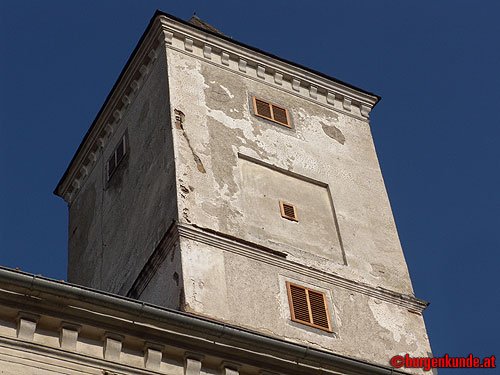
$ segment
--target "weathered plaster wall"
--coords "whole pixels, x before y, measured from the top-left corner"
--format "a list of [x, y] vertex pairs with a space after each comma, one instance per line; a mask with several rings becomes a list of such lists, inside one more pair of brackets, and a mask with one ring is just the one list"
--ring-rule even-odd
[[[367, 121], [356, 115], [335, 110], [267, 84], [249, 70], [240, 74], [168, 47], [166, 54], [161, 53], [144, 83], [70, 207], [69, 247], [70, 251], [69, 281], [121, 294], [127, 293], [173, 220], [177, 218], [181, 226], [193, 226], [219, 232], [285, 253], [287, 258], [279, 260], [312, 271], [299, 273], [270, 261], [266, 263], [256, 251], [250, 256], [241, 251], [232, 253], [218, 247], [181, 236], [139, 297], [143, 300], [167, 307], [177, 308], [294, 341], [385, 365], [393, 355], [401, 353], [426, 356], [430, 351], [422, 316], [408, 311], [403, 305], [327, 282], [317, 275], [332, 275], [377, 289], [413, 295], [412, 288]], [[329, 333], [292, 322], [285, 287], [286, 280], [326, 292], [334, 333]], [[292, 128], [287, 128], [255, 116], [251, 102], [252, 95], [286, 107], [290, 112]], [[126, 156], [110, 181], [106, 181], [105, 164], [126, 129], [129, 148]], [[282, 218], [279, 211], [279, 199], [297, 205], [299, 222], [292, 222]]]
[[[259, 78], [252, 79], [251, 74], [241, 75], [168, 48], [169, 74], [172, 108], [182, 112], [182, 121], [173, 132], [176, 151], [179, 214], [182, 222], [191, 223], [229, 234], [289, 253], [288, 259], [349, 278], [403, 293], [412, 294], [412, 288], [374, 147], [368, 123], [355, 117], [327, 108], [266, 84]], [[269, 212], [268, 201], [253, 199], [245, 180], [242, 159], [238, 154], [252, 158], [291, 173], [323, 183], [331, 195], [332, 208], [314, 213], [316, 222], [325, 224], [315, 231], [305, 222], [294, 223], [290, 241], [283, 240], [286, 229], [280, 215], [263, 218], [259, 229], [257, 211], [265, 215]], [[289, 129], [253, 115], [250, 99], [253, 95], [287, 107], [292, 118], [293, 128]], [[312, 199], [305, 190], [301, 201], [301, 186], [298, 182], [293, 188], [297, 207], [312, 218], [311, 204], [301, 204]], [[331, 229], [332, 214], [336, 219], [343, 249], [335, 235], [327, 236], [321, 232]], [[299, 237], [303, 243], [309, 241], [315, 249], [306, 253], [293, 245]], [[345, 265], [340, 253], [345, 257]]]
[[[395, 304], [341, 288], [314, 278], [281, 268], [267, 262], [236, 254], [190, 240], [181, 241], [186, 301], [185, 310], [223, 321], [239, 325], [266, 334], [355, 358], [386, 365], [394, 355], [407, 353], [415, 357], [427, 357], [432, 355], [422, 316]], [[286, 288], [287, 280], [326, 293], [333, 333], [327, 332], [291, 321], [289, 303]]]
[[[166, 71], [166, 60], [164, 50], [162, 50], [134, 99], [125, 112], [119, 124], [115, 129], [109, 141], [99, 154], [95, 166], [69, 208], [69, 259], [68, 278], [70, 282], [85, 285], [120, 294], [126, 294], [143, 266], [176, 215], [175, 173], [170, 123], [168, 82]], [[107, 182], [105, 165], [125, 131], [127, 135], [127, 153], [110, 179]]]
[[182, 270], [180, 248], [179, 242], [176, 242], [167, 255], [166, 259], [162, 262], [158, 269], [144, 290], [140, 295], [138, 299], [160, 306], [180, 310], [184, 302], [184, 280]]
[[101, 217], [100, 211], [102, 199], [104, 168], [104, 161], [96, 164], [89, 177], [76, 198], [68, 208], [69, 215], [68, 226], [68, 281], [76, 284], [100, 287], [101, 283], [102, 254]]
[[[286, 253], [286, 261], [330, 274], [338, 275], [353, 281], [412, 295], [413, 291], [378, 162], [368, 122], [304, 99], [284, 90], [280, 90], [249, 74], [238, 74], [175, 50], [168, 48], [169, 78], [173, 121], [180, 223], [221, 232]], [[233, 254], [219, 247], [189, 239], [181, 239], [181, 250], [186, 310], [280, 337], [385, 365], [396, 353], [411, 353], [416, 356], [428, 356], [431, 352], [422, 316], [410, 312], [405, 307], [321, 281], [311, 273], [308, 277], [260, 260], [256, 255]], [[285, 285], [288, 280], [327, 293], [334, 333], [328, 333], [291, 321]], [[293, 127], [289, 129], [253, 115], [252, 95], [289, 108]], [[294, 204], [298, 207], [299, 223], [282, 219], [279, 212], [279, 198]]]
[[[303, 258], [317, 257], [317, 262], [326, 259], [341, 264], [345, 263], [344, 256], [336, 223], [335, 213], [332, 206], [327, 186], [304, 180], [285, 171], [277, 170], [240, 157], [238, 163], [240, 167], [242, 191], [241, 196], [247, 234], [247, 238], [255, 242], [262, 242], [264, 232], [267, 237], [267, 244], [277, 249], [285, 251], [292, 248], [295, 254], [301, 254]], [[298, 221], [284, 220], [281, 215], [279, 201], [296, 205]], [[314, 236], [304, 236], [304, 233], [314, 233]]]

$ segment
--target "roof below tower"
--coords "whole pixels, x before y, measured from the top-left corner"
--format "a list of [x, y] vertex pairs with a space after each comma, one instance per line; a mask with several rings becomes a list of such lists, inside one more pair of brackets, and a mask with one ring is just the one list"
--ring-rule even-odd
[[225, 36], [225, 34], [224, 34], [212, 26], [207, 23], [203, 21], [194, 13], [194, 14], [188, 21], [188, 23], [197, 27]]
[[[160, 307], [144, 302], [77, 285], [71, 284], [0, 266], [0, 310], [3, 314], [0, 325], [0, 339], [7, 344], [8, 351], [19, 356], [13, 361], [0, 355], [0, 367], [10, 369], [22, 358], [24, 368], [33, 370], [41, 364], [35, 361], [36, 353], [52, 353], [42, 364], [57, 368], [63, 364], [65, 370], [76, 369], [70, 373], [80, 373], [82, 368], [96, 369], [96, 364], [102, 368], [126, 368], [128, 373], [148, 373], [137, 360], [146, 350], [137, 350], [137, 343], [142, 343], [144, 347], [165, 353], [148, 361], [156, 361], [158, 367], [167, 360], [171, 368], [184, 366], [178, 357], [182, 353], [189, 358], [200, 358], [189, 354], [198, 353], [203, 355], [205, 363], [231, 363], [235, 362], [252, 369], [258, 366], [254, 373], [268, 373], [272, 369], [281, 373], [306, 373], [313, 365], [319, 373], [366, 374], [409, 374], [400, 370], [281, 339], [184, 312]], [[77, 350], [60, 346], [59, 340], [48, 339], [61, 335], [62, 327], [77, 332], [69, 338], [75, 345], [81, 330], [92, 344], [82, 346]], [[93, 353], [85, 352], [87, 346], [101, 347], [101, 353], [106, 353], [106, 337], [114, 338], [118, 343], [117, 356], [108, 358], [104, 361]], [[15, 324], [25, 334], [32, 328], [43, 341], [33, 341], [33, 336], [16, 336]], [[43, 330], [36, 329], [39, 320], [46, 322]], [[126, 350], [127, 356], [119, 355]], [[110, 370], [102, 373], [116, 373]], [[20, 319], [28, 323], [27, 327]]]

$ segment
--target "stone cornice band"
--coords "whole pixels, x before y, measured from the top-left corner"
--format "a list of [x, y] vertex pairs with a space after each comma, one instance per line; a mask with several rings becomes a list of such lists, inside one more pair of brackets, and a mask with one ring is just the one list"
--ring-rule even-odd
[[138, 298], [160, 266], [167, 255], [176, 244], [179, 239], [186, 239], [210, 246], [260, 262], [268, 264], [290, 272], [317, 280], [352, 292], [361, 294], [399, 306], [420, 314], [426, 309], [428, 303], [415, 297], [386, 289], [369, 285], [358, 281], [354, 281], [332, 273], [328, 273], [293, 261], [286, 259], [286, 253], [281, 253], [247, 241], [239, 241], [221, 233], [191, 225], [187, 225], [174, 222], [170, 227], [147, 262], [127, 294], [127, 297]]

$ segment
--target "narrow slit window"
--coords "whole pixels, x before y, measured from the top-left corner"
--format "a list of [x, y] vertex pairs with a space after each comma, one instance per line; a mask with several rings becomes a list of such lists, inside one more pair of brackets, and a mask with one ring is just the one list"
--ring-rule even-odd
[[277, 123], [284, 126], [291, 128], [290, 119], [289, 114], [287, 109], [283, 107], [255, 97], [252, 97], [254, 107], [254, 111], [255, 115], [269, 120]]
[[121, 160], [125, 153], [125, 140], [126, 139], [122, 138], [122, 142], [120, 142], [116, 150], [116, 157], [118, 163]]
[[324, 293], [288, 282], [286, 282], [292, 320], [293, 321], [327, 331], [332, 333], [330, 318], [328, 312], [326, 297]]
[[278, 203], [280, 204], [280, 208], [281, 216], [286, 219], [298, 222], [298, 218], [297, 211], [296, 207], [292, 204], [281, 201]]
[[126, 138], [125, 133], [120, 140], [119, 144], [118, 144], [108, 160], [107, 165], [107, 179], [109, 180], [117, 168], [121, 160], [122, 160], [126, 153]]

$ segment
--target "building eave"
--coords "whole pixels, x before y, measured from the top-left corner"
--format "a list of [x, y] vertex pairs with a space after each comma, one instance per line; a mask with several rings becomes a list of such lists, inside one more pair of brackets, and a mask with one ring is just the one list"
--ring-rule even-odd
[[129, 57], [113, 86], [107, 96], [104, 102], [86, 133], [77, 150], [73, 156], [68, 166], [53, 192], [54, 194], [63, 198], [62, 186], [68, 177], [73, 166], [77, 161], [89, 139], [94, 132], [98, 122], [109, 104], [116, 90], [122, 83], [124, 77], [128, 71], [148, 35], [153, 27], [154, 27], [158, 11], [157, 11], [150, 21], [146, 29], [137, 43], [133, 51]]
[[193, 342], [199, 339], [208, 340], [223, 347], [231, 348], [231, 353], [238, 349], [247, 350], [251, 349], [254, 355], [265, 361], [273, 361], [277, 358], [286, 359], [296, 371], [298, 366], [324, 368], [337, 371], [347, 374], [407, 374], [406, 372], [361, 360], [340, 355], [265, 335], [242, 328], [175, 310], [160, 307], [143, 302], [81, 286], [70, 284], [36, 275], [6, 268], [0, 266], [0, 291], [4, 292], [3, 299], [13, 297], [20, 294], [26, 297], [36, 297], [36, 306], [41, 308], [44, 304], [58, 306], [58, 310], [64, 309], [64, 306], [71, 306], [123, 320], [128, 319], [138, 324], [142, 323], [165, 328], [170, 332], [192, 338]]
[[279, 61], [299, 68], [329, 80], [350, 88], [354, 90], [375, 98], [374, 104], [375, 106], [382, 97], [351, 84], [328, 75], [295, 62], [291, 61], [255, 47], [233, 39], [223, 34], [214, 32], [210, 30], [191, 24], [188, 22], [172, 15], [159, 10], [158, 9], [152, 19], [160, 15], [171, 19], [191, 28], [197, 29], [202, 32], [209, 34], [215, 37], [245, 48]]

